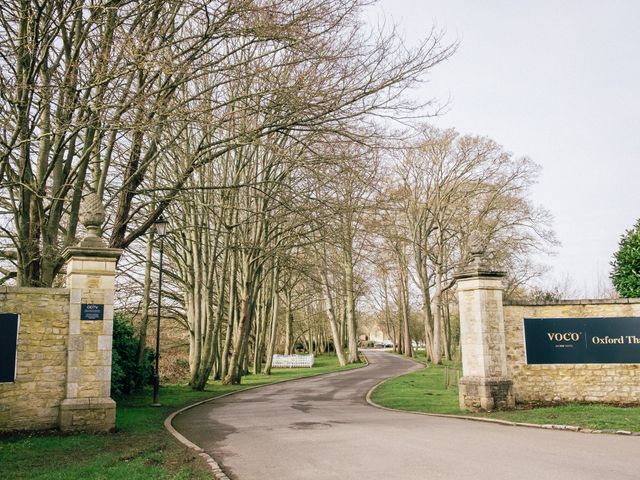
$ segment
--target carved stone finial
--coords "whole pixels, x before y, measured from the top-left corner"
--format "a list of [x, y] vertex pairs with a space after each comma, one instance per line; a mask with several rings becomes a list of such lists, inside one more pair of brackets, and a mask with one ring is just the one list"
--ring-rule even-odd
[[87, 228], [87, 236], [80, 242], [80, 246], [94, 248], [103, 248], [107, 246], [101, 238], [100, 229], [105, 220], [106, 216], [105, 210], [101, 200], [97, 194], [92, 192], [87, 195], [82, 199], [79, 210], [79, 220]]
[[485, 250], [483, 239], [481, 234], [479, 230], [475, 229], [471, 233], [469, 237], [469, 250], [471, 254], [475, 257], [481, 256], [484, 254]]
[[473, 257], [470, 268], [478, 271], [483, 270], [487, 270], [488, 266], [486, 262], [485, 254], [486, 248], [483, 236], [479, 230], [475, 229], [470, 233], [469, 240], [469, 251]]
[[[506, 273], [492, 268], [486, 254], [487, 250], [488, 240], [479, 230], [475, 229], [469, 234], [468, 241], [468, 250], [472, 257], [469, 264], [463, 264], [460, 270], [453, 276], [458, 280], [467, 278], [484, 277], [503, 277]], [[465, 256], [464, 261], [468, 260]]]
[[102, 204], [101, 200], [97, 194], [92, 192], [85, 196], [81, 202], [79, 210], [79, 221], [87, 228], [88, 236], [95, 237], [99, 237], [98, 233], [100, 228], [104, 222], [106, 217], [104, 206]]

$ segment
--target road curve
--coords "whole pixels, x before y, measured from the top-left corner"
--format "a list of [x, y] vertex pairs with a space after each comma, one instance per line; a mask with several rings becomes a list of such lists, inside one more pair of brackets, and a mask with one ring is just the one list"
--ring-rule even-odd
[[232, 480], [288, 480], [361, 479], [378, 478], [403, 480], [466, 479], [511, 479], [527, 480], [556, 479], [640, 479], [640, 437], [598, 435], [507, 426], [383, 410], [368, 405], [365, 400], [366, 391], [384, 379], [417, 368], [416, 364], [406, 359], [381, 352], [368, 351], [370, 365], [364, 368], [269, 386], [236, 394], [197, 406], [176, 416], [172, 424], [183, 435], [213, 456]]

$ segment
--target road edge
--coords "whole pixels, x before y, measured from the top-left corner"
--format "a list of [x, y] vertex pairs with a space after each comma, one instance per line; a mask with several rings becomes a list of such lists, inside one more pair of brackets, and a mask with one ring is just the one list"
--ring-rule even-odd
[[360, 353], [364, 361], [362, 366], [343, 371], [329, 372], [325, 372], [293, 379], [287, 379], [263, 385], [254, 386], [239, 390], [215, 396], [186, 406], [170, 414], [164, 421], [164, 427], [177, 441], [186, 447], [195, 451], [209, 466], [215, 477], [219, 480], [230, 480], [218, 462], [200, 446], [192, 442], [175, 429], [172, 424], [173, 419], [178, 415], [190, 409], [215, 400], [240, 393], [256, 389], [279, 384], [297, 381], [310, 378], [326, 375], [341, 374], [368, 367], [369, 363], [365, 353], [361, 352]]
[[[380, 409], [389, 411], [444, 418], [448, 418], [471, 421], [490, 423], [505, 426], [532, 428], [550, 430], [558, 430], [576, 432], [588, 434], [610, 434], [632, 436], [640, 436], [640, 432], [634, 432], [622, 430], [604, 430], [590, 429], [577, 426], [567, 425], [545, 424], [535, 424], [488, 418], [464, 415], [444, 414], [395, 409], [375, 403], [371, 398], [373, 391], [382, 384], [388, 381], [406, 374], [404, 374], [383, 380], [371, 388], [367, 393], [366, 397], [366, 402], [373, 407]], [[427, 369], [428, 365], [421, 364]]]

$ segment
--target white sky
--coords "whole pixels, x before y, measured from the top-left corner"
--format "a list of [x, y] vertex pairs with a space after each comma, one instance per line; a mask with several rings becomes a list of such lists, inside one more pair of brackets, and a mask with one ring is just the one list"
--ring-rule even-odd
[[427, 35], [433, 24], [446, 31], [446, 39], [461, 42], [458, 52], [444, 64], [436, 67], [421, 91], [421, 96], [451, 99], [447, 113], [433, 122], [440, 127], [455, 127], [459, 132], [489, 136], [517, 156], [526, 155], [543, 167], [539, 183], [534, 190], [534, 202], [547, 208], [554, 216], [554, 228], [562, 244], [555, 257], [542, 258], [542, 262], [555, 266], [547, 283], [562, 283], [570, 277], [572, 293], [582, 296], [597, 295], [600, 283], [608, 278], [611, 259], [620, 237], [640, 216], [640, 6], [638, 0], [531, 0], [527, 1], [507, 0], [382, 0], [372, 11], [372, 19], [381, 11], [387, 20], [397, 25], [410, 45]]

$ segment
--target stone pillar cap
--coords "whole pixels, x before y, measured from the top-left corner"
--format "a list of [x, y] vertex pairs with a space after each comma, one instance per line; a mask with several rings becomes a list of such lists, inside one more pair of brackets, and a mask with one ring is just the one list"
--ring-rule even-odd
[[484, 266], [476, 267], [478, 266], [472, 266], [471, 268], [467, 268], [458, 272], [454, 274], [454, 280], [461, 280], [471, 278], [502, 278], [506, 276], [506, 271], [493, 270]]
[[62, 253], [64, 260], [67, 261], [73, 257], [85, 257], [94, 258], [119, 259], [123, 251], [122, 249], [99, 247], [92, 247], [79, 245], [81, 246], [67, 247]]

